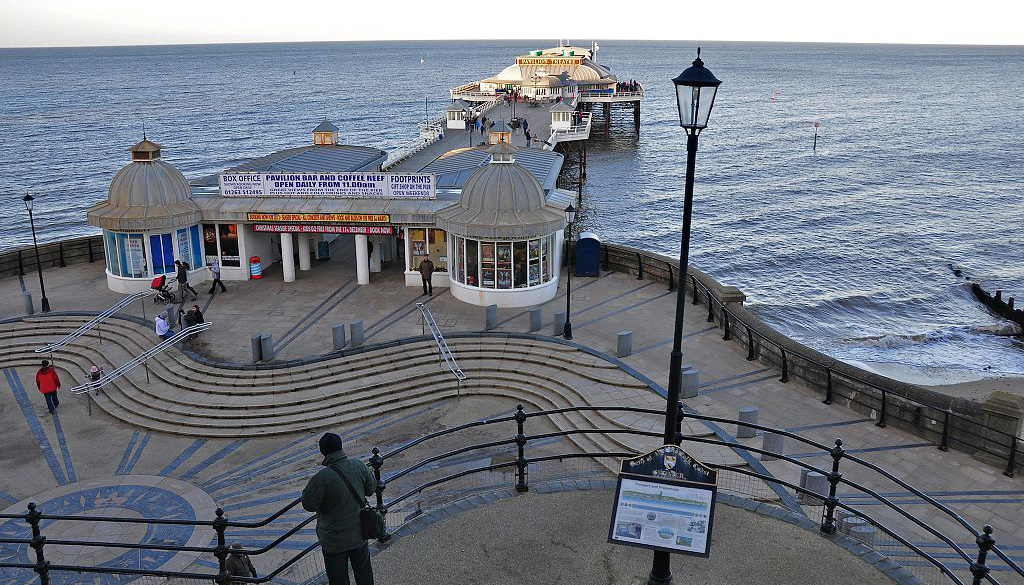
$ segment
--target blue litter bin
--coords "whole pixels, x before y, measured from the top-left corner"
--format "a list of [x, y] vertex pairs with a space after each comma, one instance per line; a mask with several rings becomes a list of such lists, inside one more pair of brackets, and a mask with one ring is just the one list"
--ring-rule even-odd
[[574, 246], [575, 258], [575, 271], [573, 275], [583, 277], [595, 277], [600, 276], [600, 240], [597, 235], [591, 232], [583, 232], [579, 236]]

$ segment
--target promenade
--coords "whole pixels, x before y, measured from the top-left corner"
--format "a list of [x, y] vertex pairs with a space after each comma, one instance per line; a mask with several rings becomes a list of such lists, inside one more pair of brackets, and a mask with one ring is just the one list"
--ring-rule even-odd
[[[84, 317], [45, 317], [0, 324], [0, 360], [6, 373], [0, 400], [2, 454], [0, 458], [0, 501], [12, 511], [43, 492], [49, 500], [95, 485], [139, 475], [168, 479], [170, 492], [197, 485], [209, 500], [198, 498], [196, 508], [207, 513], [213, 501], [236, 519], [261, 517], [294, 497], [317, 465], [316, 439], [325, 427], [344, 433], [349, 454], [367, 456], [372, 446], [393, 446], [430, 431], [511, 412], [520, 401], [533, 410], [564, 405], [625, 405], [662, 409], [665, 401], [648, 383], [665, 388], [676, 295], [663, 284], [621, 273], [603, 271], [599, 278], [572, 278], [572, 345], [551, 337], [553, 313], [565, 309], [564, 275], [557, 298], [542, 306], [543, 326], [533, 338], [516, 340], [499, 335], [529, 333], [528, 309], [499, 310], [498, 326], [488, 338], [458, 336], [484, 330], [484, 309], [458, 302], [442, 287], [426, 298], [418, 287], [405, 287], [400, 263], [386, 264], [365, 287], [356, 285], [349, 238], [338, 239], [331, 261], [316, 263], [287, 287], [275, 266], [260, 281], [228, 282], [228, 294], [207, 295], [208, 284], [196, 284], [199, 305], [213, 325], [191, 349], [213, 361], [250, 365], [250, 335], [272, 334], [280, 362], [324, 354], [332, 349], [331, 326], [362, 319], [368, 346], [423, 334], [417, 302], [429, 308], [470, 378], [460, 389], [437, 362], [431, 341], [343, 358], [348, 360], [285, 370], [264, 381], [246, 370], [198, 366], [176, 349], [154, 361], [149, 381], [140, 369], [129, 375], [131, 386], [92, 399], [63, 393], [57, 415], [50, 417], [32, 383], [39, 355], [27, 348], [60, 337], [48, 324], [64, 320], [64, 332]], [[841, 436], [850, 452], [886, 468], [953, 509], [974, 525], [992, 524], [996, 541], [1020, 562], [1024, 552], [1024, 478], [1003, 476], [1001, 467], [954, 450], [942, 453], [935, 445], [893, 427], [878, 428], [871, 419], [836, 405], [825, 406], [816, 393], [797, 382], [782, 383], [776, 370], [746, 359], [742, 346], [723, 340], [721, 330], [706, 321], [702, 307], [687, 307], [683, 360], [700, 372], [700, 395], [685, 404], [702, 414], [734, 418], [741, 407], [759, 407], [761, 424], [783, 428], [827, 444]], [[81, 347], [53, 354], [67, 389], [81, 380], [89, 360], [110, 370], [156, 338], [150, 325], [120, 319], [103, 328], [105, 340], [90, 335]], [[46, 270], [47, 295], [54, 311], [100, 311], [122, 297], [107, 290], [100, 263]], [[282, 406], [255, 422], [244, 413], [252, 397], [229, 395], [284, 384], [302, 391], [303, 379], [316, 388], [295, 403], [314, 409], [292, 412]], [[934, 515], [934, 508], [890, 483], [851, 467], [847, 476], [895, 500], [912, 513]], [[7, 319], [24, 315], [23, 289], [40, 298], [35, 278], [0, 278], [0, 316]], [[497, 449], [423, 471], [418, 481], [488, 461], [508, 461], [515, 449]], [[726, 465], [749, 467], [753, 463], [728, 449], [684, 441], [683, 446], [700, 458]], [[609, 475], [599, 463], [575, 462], [531, 470], [531, 480], [568, 474]], [[537, 446], [534, 454], [615, 445], [602, 437], [590, 444], [558, 440]], [[510, 485], [510, 475], [496, 474], [469, 477], [456, 491]], [[202, 405], [219, 404], [216, 389], [226, 393], [222, 408], [240, 415], [204, 429], [197, 421], [214, 418]], [[660, 431], [661, 418], [624, 414], [612, 422], [629, 428]], [[368, 396], [330, 413], [316, 411], [318, 404], [348, 390]], [[246, 546], [266, 544], [302, 515], [293, 510]], [[847, 495], [843, 503], [868, 505], [879, 518], [906, 525], [905, 520], [861, 496]], [[827, 456], [788, 442], [784, 453], [823, 466], [830, 464]], [[529, 422], [534, 433], [594, 422], [568, 418]], [[770, 460], [763, 467], [781, 480], [799, 481], [794, 466]], [[616, 360], [616, 332], [633, 331], [633, 354]], [[513, 436], [514, 425], [501, 429], [482, 429], [470, 437], [478, 442]], [[709, 426], [688, 420], [683, 431], [692, 436], [713, 436]], [[957, 532], [952, 520], [935, 514], [928, 522], [936, 528]], [[950, 554], [948, 546], [920, 533], [930, 552]], [[256, 567], [274, 566], [290, 549], [259, 558]], [[293, 545], [300, 548], [315, 540], [311, 529], [302, 529]], [[998, 560], [993, 568], [1003, 583], [1017, 583]], [[444, 495], [433, 492], [414, 505], [426, 508]], [[355, 375], [342, 363], [357, 367], [362, 359], [371, 370]], [[150, 322], [158, 308], [147, 298], [144, 317]], [[750, 487], [760, 498], [778, 499], [769, 489]], [[653, 439], [628, 443], [637, 449], [658, 445]], [[142, 319], [142, 305], [136, 302], [126, 314]], [[255, 432], [226, 432], [252, 421]], [[121, 398], [143, 389], [150, 398]], [[760, 448], [761, 437], [738, 442]], [[407, 455], [410, 462], [427, 456], [423, 451]], [[968, 551], [974, 543], [966, 537], [958, 542]], [[151, 422], [130, 425], [130, 415]], [[432, 445], [432, 453], [458, 444]], [[804, 507], [812, 518], [821, 508]]]

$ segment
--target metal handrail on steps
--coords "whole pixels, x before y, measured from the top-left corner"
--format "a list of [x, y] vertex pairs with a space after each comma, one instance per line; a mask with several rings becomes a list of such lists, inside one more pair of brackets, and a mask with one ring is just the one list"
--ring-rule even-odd
[[461, 391], [461, 382], [468, 378], [458, 365], [447, 344], [442, 333], [436, 323], [430, 311], [425, 307], [423, 303], [417, 303], [416, 306], [420, 311], [423, 319], [423, 323], [430, 331], [438, 348], [440, 356], [443, 358], [450, 371], [456, 378]]
[[74, 331], [58, 341], [34, 350], [35, 353], [47, 353], [64, 346], [78, 338], [97, 326], [109, 317], [133, 302], [155, 294], [155, 290], [148, 290], [132, 294], [119, 301], [104, 311], [94, 317]]
[[174, 335], [140, 354], [102, 377], [96, 381], [90, 381], [69, 390], [74, 394], [82, 394], [93, 390], [97, 390], [119, 378], [140, 365], [146, 364], [149, 359], [161, 353], [175, 344], [210, 328], [212, 323], [207, 321], [199, 324], [184, 328]]

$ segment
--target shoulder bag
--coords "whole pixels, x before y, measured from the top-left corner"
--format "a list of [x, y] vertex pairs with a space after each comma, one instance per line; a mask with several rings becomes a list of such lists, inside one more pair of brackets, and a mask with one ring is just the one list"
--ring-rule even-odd
[[361, 534], [362, 538], [367, 540], [374, 539], [379, 539], [385, 536], [386, 532], [385, 520], [382, 513], [369, 505], [365, 497], [360, 494], [341, 470], [333, 466], [329, 466], [342, 480], [351, 492], [357, 503], [361, 503], [361, 507], [359, 511], [359, 515]]

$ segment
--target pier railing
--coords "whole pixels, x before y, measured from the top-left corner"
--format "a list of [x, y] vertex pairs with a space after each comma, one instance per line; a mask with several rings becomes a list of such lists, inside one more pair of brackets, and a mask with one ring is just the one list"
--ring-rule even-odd
[[[744, 467], [706, 462], [719, 473], [719, 491], [776, 503], [781, 498], [796, 516], [831, 539], [853, 538], [902, 564], [888, 566], [892, 577], [912, 575], [924, 583], [999, 584], [1001, 573], [1015, 579], [1024, 574], [1016, 559], [997, 546], [991, 526], [977, 528], [952, 509], [884, 469], [845, 451], [841, 439], [828, 446], [785, 430], [723, 418], [688, 413], [679, 402], [675, 443], [696, 451], [706, 445], [733, 450], [742, 456], [776, 460], [786, 467], [786, 478], [800, 471], [825, 480], [795, 484], [755, 466]], [[49, 514], [31, 502], [24, 514], [0, 514], [6, 525], [0, 545], [8, 554], [0, 558], [5, 575], [34, 570], [42, 585], [48, 585], [53, 577], [60, 583], [72, 573], [96, 573], [217, 583], [267, 583], [279, 578], [296, 581], [295, 571], [302, 572], [304, 582], [323, 572], [316, 550], [320, 544], [299, 540], [300, 533], [316, 519], [315, 514], [297, 519], [286, 529], [284, 515], [298, 507], [300, 499], [296, 498], [262, 520], [247, 522], [231, 521], [220, 508], [211, 520], [189, 520]], [[565, 444], [576, 446], [578, 438], [596, 435], [640, 438], [644, 443], [661, 444], [661, 432], [637, 430], [612, 423], [615, 417], [634, 415], [659, 418], [664, 411], [627, 407], [574, 407], [528, 412], [520, 404], [513, 414], [475, 421], [425, 435], [385, 451], [374, 447], [366, 462], [377, 480], [375, 507], [385, 515], [388, 528], [393, 531], [433, 509], [476, 493], [505, 489], [510, 493], [529, 491], [531, 483], [608, 475], [580, 463], [634, 456], [636, 450], [563, 450]], [[151, 528], [169, 525], [212, 530], [214, 546], [181, 546], [169, 543], [135, 543], [49, 538], [42, 532], [55, 522], [144, 524]], [[46, 555], [54, 545], [82, 550], [109, 549], [210, 555], [217, 563], [215, 571], [165, 571], [140, 567], [51, 564]], [[808, 457], [793, 457], [778, 451], [742, 445], [713, 436], [683, 435], [682, 422], [696, 420], [715, 425], [745, 426], [765, 434], [780, 435], [829, 462], [821, 467], [807, 463]], [[269, 551], [299, 550], [260, 577], [234, 576], [227, 573], [227, 556], [232, 551], [258, 559]], [[470, 435], [513, 424], [516, 432], [507, 438], [470, 444], [441, 453], [428, 451], [414, 458], [407, 455], [436, 439]], [[569, 416], [592, 417], [596, 427], [527, 434], [527, 424], [531, 419]], [[247, 542], [250, 529], [255, 537], [268, 533], [279, 535], [266, 546], [236, 550], [227, 548], [228, 530], [232, 539]], [[870, 485], [894, 485], [915, 499], [912, 510], [887, 497]], [[389, 473], [384, 472], [403, 453], [415, 462]], [[831, 583], [831, 576], [825, 572], [818, 582]]]
[[579, 115], [581, 115], [581, 123], [574, 125], [569, 128], [559, 129], [552, 129], [551, 133], [544, 147], [547, 150], [554, 150], [556, 144], [565, 141], [584, 140], [589, 139], [592, 127], [592, 118], [593, 114], [589, 112], [584, 112]]
[[[39, 244], [40, 263], [44, 269], [52, 267], [64, 267], [70, 264], [87, 262], [104, 261], [103, 239], [101, 235], [95, 235]], [[29, 272], [36, 270], [36, 258], [32, 245], [0, 253], [0, 276], [11, 275], [24, 275]]]
[[692, 305], [705, 304], [708, 323], [716, 323], [723, 330], [723, 339], [734, 341], [746, 347], [748, 360], [766, 363], [778, 369], [782, 383], [797, 378], [819, 392], [824, 404], [839, 404], [872, 417], [881, 428], [891, 424], [914, 433], [932, 442], [941, 450], [952, 448], [991, 460], [1001, 461], [1004, 475], [1011, 477], [1024, 465], [1024, 443], [1018, 436], [1021, 420], [996, 408], [988, 409], [979, 402], [952, 397], [911, 384], [900, 382], [850, 365], [816, 351], [781, 334], [743, 306], [743, 294], [732, 287], [725, 287], [691, 265], [684, 278], [680, 278], [677, 259], [616, 244], [602, 245], [602, 261], [604, 269], [634, 274], [639, 278], [665, 282], [672, 291], [677, 286], [688, 286]]

